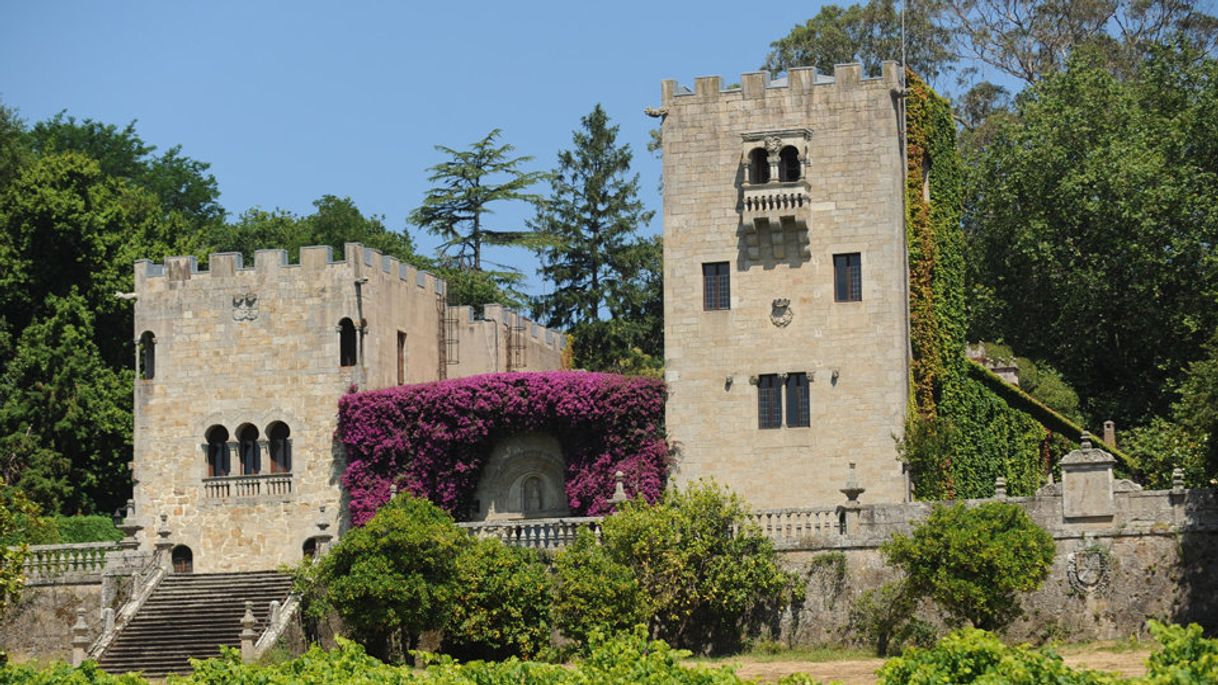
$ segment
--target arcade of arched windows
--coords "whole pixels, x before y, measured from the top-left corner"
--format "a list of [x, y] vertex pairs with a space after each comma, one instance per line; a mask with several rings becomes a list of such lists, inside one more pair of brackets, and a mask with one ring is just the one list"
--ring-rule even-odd
[[253, 423], [240, 423], [232, 433], [223, 425], [213, 425], [205, 430], [203, 448], [205, 467], [204, 485], [207, 496], [211, 498], [221, 498], [237, 496], [282, 495], [291, 493], [292, 451], [291, 429], [286, 422], [276, 420], [270, 423], [261, 430]]

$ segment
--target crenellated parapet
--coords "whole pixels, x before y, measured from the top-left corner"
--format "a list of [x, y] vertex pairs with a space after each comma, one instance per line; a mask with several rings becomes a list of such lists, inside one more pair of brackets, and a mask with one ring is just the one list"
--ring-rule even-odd
[[872, 78], [863, 77], [862, 65], [855, 63], [835, 65], [833, 75], [820, 74], [814, 67], [799, 67], [790, 69], [786, 76], [774, 79], [765, 71], [742, 73], [739, 85], [724, 88], [721, 76], [704, 76], [695, 78], [693, 89], [679, 85], [676, 80], [663, 80], [661, 87], [661, 103], [664, 108], [693, 101], [738, 100], [752, 100], [772, 98], [802, 98], [810, 96], [829, 99], [841, 94], [864, 89], [901, 88], [900, 64], [894, 61], [884, 61], [881, 66], [881, 76]]

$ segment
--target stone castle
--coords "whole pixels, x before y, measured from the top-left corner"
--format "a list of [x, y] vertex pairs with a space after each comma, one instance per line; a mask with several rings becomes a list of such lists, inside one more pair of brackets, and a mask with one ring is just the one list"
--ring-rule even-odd
[[[670, 393], [665, 424], [679, 455], [673, 477], [679, 482], [713, 476], [756, 506], [783, 507], [835, 504], [848, 479], [865, 481], [870, 501], [905, 502], [909, 487], [894, 445], [902, 430], [908, 397], [909, 347], [903, 208], [898, 66], [889, 62], [878, 79], [862, 79], [859, 65], [839, 66], [831, 78], [802, 68], [773, 83], [762, 73], [745, 74], [741, 87], [723, 90], [717, 77], [698, 79], [693, 91], [663, 84], [666, 372]], [[372, 250], [350, 243], [339, 261], [324, 247], [303, 248], [297, 265], [282, 250], [260, 250], [251, 269], [235, 254], [212, 254], [204, 271], [189, 257], [136, 264], [135, 335], [139, 342], [135, 395], [134, 516], [149, 547], [164, 515], [172, 524], [176, 565], [202, 572], [268, 568], [296, 561], [346, 524], [341, 478], [345, 462], [334, 438], [337, 399], [351, 388], [370, 389], [488, 372], [560, 369], [564, 337], [493, 304], [476, 321], [466, 309], [446, 307], [443, 282]], [[514, 483], [483, 483], [478, 500], [496, 503], [481, 518], [510, 517], [528, 500]], [[561, 466], [537, 459], [549, 484], [544, 499], [561, 498]], [[521, 436], [515, 451], [532, 455], [545, 436]], [[507, 472], [497, 453], [488, 472]]]
[[905, 248], [899, 66], [886, 62], [879, 79], [862, 79], [860, 65], [839, 65], [831, 78], [809, 69], [792, 69], [786, 79], [770, 82], [764, 72], [743, 75], [741, 87], [722, 90], [719, 77], [698, 78], [691, 92], [668, 80], [662, 86], [666, 377], [670, 391], [666, 420], [669, 437], [681, 451], [675, 476], [679, 482], [709, 476], [729, 485], [756, 506], [789, 507], [837, 502], [854, 463], [872, 501], [897, 502], [907, 500], [908, 484], [895, 448], [902, 433], [909, 393], [908, 273]]
[[342, 258], [335, 260], [329, 247], [302, 247], [299, 264], [289, 264], [284, 250], [259, 250], [253, 268], [243, 266], [240, 254], [212, 254], [205, 271], [191, 258], [170, 258], [162, 265], [144, 261], [136, 264], [135, 330], [138, 341], [133, 468], [135, 517], [150, 545], [163, 513], [173, 523], [175, 564], [202, 572], [269, 568], [297, 561], [315, 545], [319, 529], [338, 533], [343, 526], [342, 457], [334, 442], [337, 399], [354, 386], [369, 389], [498, 371], [559, 369], [566, 338], [497, 305], [488, 305], [477, 320], [468, 307], [446, 307], [444, 282], [371, 249], [349, 243]]

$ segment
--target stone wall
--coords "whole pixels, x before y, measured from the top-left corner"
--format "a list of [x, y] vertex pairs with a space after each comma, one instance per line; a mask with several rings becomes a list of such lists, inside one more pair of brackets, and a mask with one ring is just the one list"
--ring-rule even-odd
[[[212, 254], [204, 271], [189, 257], [168, 258], [163, 265], [143, 261], [136, 263], [135, 339], [149, 332], [156, 342], [152, 377], [135, 381], [134, 521], [143, 527], [141, 548], [149, 550], [163, 514], [171, 543], [190, 547], [196, 572], [272, 569], [301, 560], [305, 541], [319, 533], [319, 521], [340, 533], [346, 521], [341, 479], [345, 464], [335, 436], [337, 399], [354, 386], [369, 389], [480, 373], [494, 368], [507, 352], [508, 335], [498, 348], [483, 346], [470, 337], [495, 324], [478, 321], [453, 342], [464, 354], [450, 361], [440, 354], [450, 348], [444, 282], [354, 242], [336, 262], [329, 247], [302, 247], [299, 264], [289, 264], [284, 250], [259, 250], [253, 268], [245, 268], [239, 254]], [[526, 369], [551, 369], [560, 367], [562, 336], [523, 321]], [[208, 473], [206, 436], [211, 426], [222, 426], [229, 436], [231, 470], [226, 477]], [[267, 437], [273, 422], [283, 422], [290, 429], [291, 467], [289, 473], [272, 473]], [[258, 431], [261, 472], [243, 475], [237, 444], [239, 427], [249, 424]], [[352, 331], [354, 358], [343, 360], [340, 324]]]
[[75, 623], [77, 608], [86, 608], [85, 617], [90, 627], [90, 636], [96, 636], [101, 632], [102, 622], [100, 614], [102, 593], [101, 581], [89, 583], [44, 585], [24, 588], [19, 600], [8, 609], [0, 626], [0, 643], [11, 659], [18, 662], [33, 661], [71, 660], [71, 627]]
[[[665, 417], [669, 435], [680, 451], [674, 477], [679, 483], [710, 476], [728, 485], [755, 506], [805, 506], [836, 502], [852, 461], [875, 501], [904, 502], [908, 490], [894, 444], [902, 433], [908, 396], [908, 301], [902, 195], [902, 154], [896, 93], [900, 86], [897, 64], [888, 63], [880, 79], [860, 79], [860, 65], [839, 65], [831, 78], [809, 69], [794, 69], [782, 81], [770, 82], [764, 73], [744, 74], [741, 87], [723, 90], [719, 77], [698, 78], [691, 92], [668, 80], [663, 85], [664, 262], [666, 379], [671, 389]], [[758, 376], [804, 372], [809, 379], [810, 426], [763, 429], [758, 428]], [[749, 162], [753, 150], [770, 149], [771, 158], [788, 146], [799, 151], [799, 180], [780, 181], [777, 166], [769, 182], [754, 182]], [[834, 301], [834, 255], [853, 253], [861, 257], [861, 301]], [[721, 262], [729, 266], [730, 307], [717, 310], [703, 309], [703, 264]]]

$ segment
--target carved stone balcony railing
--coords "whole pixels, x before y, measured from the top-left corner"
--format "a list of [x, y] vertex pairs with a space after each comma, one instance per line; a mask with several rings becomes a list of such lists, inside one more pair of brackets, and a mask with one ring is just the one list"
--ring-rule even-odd
[[288, 473], [265, 474], [213, 477], [203, 479], [205, 497], [209, 499], [223, 499], [239, 497], [284, 496], [292, 494], [292, 475]]
[[601, 517], [569, 517], [567, 518], [504, 520], [468, 522], [458, 524], [477, 537], [495, 538], [514, 546], [544, 549], [554, 549], [563, 547], [573, 542], [580, 528], [589, 528], [599, 540]]
[[106, 563], [106, 553], [120, 549], [118, 542], [93, 542], [85, 543], [42, 545], [32, 545], [28, 547], [28, 553], [23, 565], [23, 573], [26, 579], [27, 585], [44, 585], [66, 583], [81, 583], [100, 582]]
[[757, 524], [763, 535], [771, 540], [779, 547], [789, 546], [811, 538], [837, 537], [845, 534], [844, 525], [837, 507], [821, 507], [819, 508], [791, 508], [753, 511], [750, 517], [753, 523]]
[[754, 185], [745, 183], [741, 211], [741, 222], [750, 259], [756, 260], [761, 258], [761, 246], [768, 243], [772, 256], [776, 259], [786, 259], [786, 233], [793, 233], [795, 246], [801, 258], [810, 258], [808, 228], [811, 206], [808, 188], [804, 180], [788, 182], [773, 182]]

